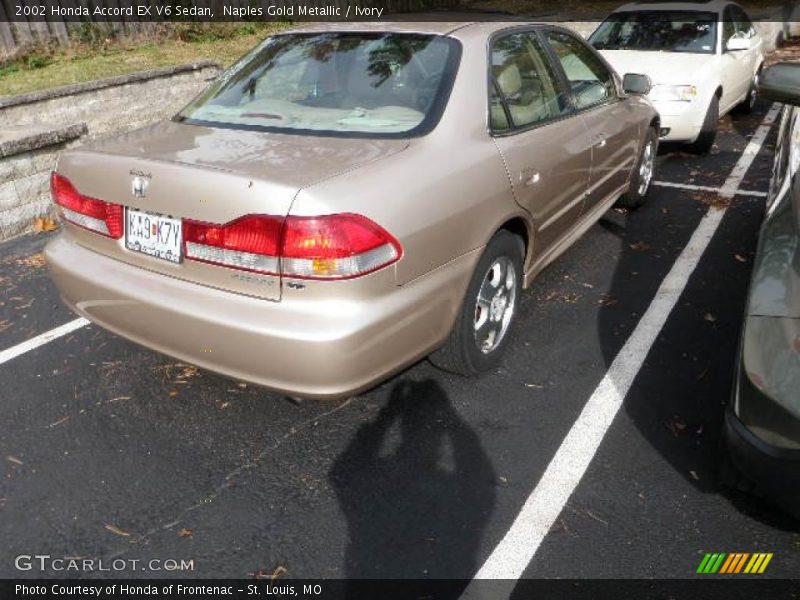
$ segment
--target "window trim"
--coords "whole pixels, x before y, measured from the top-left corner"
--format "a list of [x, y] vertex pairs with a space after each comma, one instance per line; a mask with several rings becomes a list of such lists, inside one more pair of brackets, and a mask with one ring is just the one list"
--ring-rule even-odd
[[[576, 113], [573, 98], [560, 64], [553, 61], [553, 55], [547, 43], [540, 34], [544, 26], [526, 24], [504, 28], [496, 31], [487, 38], [485, 71], [487, 84], [486, 95], [486, 125], [489, 135], [494, 138], [508, 137], [533, 130], [574, 117]], [[506, 101], [503, 97], [492, 71], [492, 49], [494, 44], [498, 39], [514, 34], [531, 34], [539, 44], [544, 54], [542, 58], [548, 62], [555, 75], [555, 83], [561, 93], [566, 95], [568, 106], [564, 113], [555, 117], [521, 126], [514, 125]], [[491, 123], [491, 91], [494, 87], [501, 95], [501, 100], [510, 128], [505, 130], [495, 130]]]
[[[555, 26], [547, 26], [540, 29], [540, 34], [551, 56], [551, 61], [555, 62], [557, 67], [561, 74], [562, 78], [567, 84], [568, 93], [575, 114], [583, 114], [597, 109], [615, 104], [622, 101], [625, 97], [621, 92], [619, 77], [616, 71], [600, 53], [584, 40], [566, 28]], [[546, 33], [550, 31], [563, 34], [573, 39], [586, 48], [599, 59], [602, 65], [611, 75], [614, 91], [606, 100], [580, 109], [577, 105], [576, 99], [565, 71], [554, 49], [547, 38]]]

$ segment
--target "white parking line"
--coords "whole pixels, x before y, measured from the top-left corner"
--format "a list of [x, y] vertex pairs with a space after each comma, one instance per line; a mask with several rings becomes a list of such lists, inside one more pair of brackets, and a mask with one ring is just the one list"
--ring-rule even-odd
[[[480, 583], [482, 579], [508, 580], [503, 591], [498, 581], [491, 589], [491, 598], [507, 597], [513, 589], [513, 581], [520, 578], [581, 480], [612, 423], [643, 363], [716, 231], [727, 209], [711, 207], [701, 220], [689, 241], [659, 288], [652, 302], [583, 409], [508, 531], [482, 566], [462, 595], [462, 599], [486, 597], [487, 588]], [[766, 137], [780, 110], [780, 105], [773, 105], [721, 189], [721, 193], [733, 196]]]
[[773, 104], [759, 127], [756, 131], [730, 175], [722, 187], [720, 194], [726, 198], [733, 198], [746, 174], [760, 150], [773, 124], [780, 113], [782, 106], [778, 104]]
[[[696, 185], [662, 181], [653, 181], [653, 185], [660, 187], [674, 188], [692, 191], [705, 191], [720, 194], [722, 193], [722, 188], [718, 187]], [[735, 194], [737, 195], [759, 197], [767, 197], [767, 192], [741, 190], [736, 189]]]
[[83, 318], [78, 318], [8, 349], [0, 351], [0, 365], [56, 339], [68, 334], [89, 324], [89, 321]]

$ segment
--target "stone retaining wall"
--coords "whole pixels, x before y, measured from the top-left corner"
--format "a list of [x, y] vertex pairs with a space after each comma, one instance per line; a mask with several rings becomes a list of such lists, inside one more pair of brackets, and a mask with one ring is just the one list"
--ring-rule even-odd
[[36, 217], [53, 215], [49, 195], [49, 174], [55, 166], [59, 151], [85, 141], [137, 128], [172, 116], [221, 72], [221, 68], [215, 62], [205, 62], [163, 68], [15, 96], [0, 97], [0, 241], [31, 230]]

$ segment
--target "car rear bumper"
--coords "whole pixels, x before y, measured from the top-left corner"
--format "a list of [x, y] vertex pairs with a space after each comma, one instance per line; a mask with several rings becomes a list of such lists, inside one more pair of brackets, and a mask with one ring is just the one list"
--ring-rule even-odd
[[[298, 292], [284, 295], [280, 302], [237, 294], [170, 277], [117, 261], [82, 247], [64, 234], [49, 243], [45, 251], [49, 269], [65, 303], [80, 315], [117, 334], [155, 350], [219, 373], [292, 395], [320, 398], [340, 398], [363, 390], [426, 355], [447, 338], [480, 251], [474, 251], [403, 286], [388, 285], [385, 293], [336, 297], [324, 299]], [[338, 282], [321, 282], [327, 285], [342, 285]]]
[[724, 434], [726, 443], [734, 464], [745, 476], [751, 480], [764, 495], [794, 517], [800, 519], [800, 451], [780, 448], [769, 445], [759, 438], [744, 425], [735, 414], [732, 405], [726, 411]]

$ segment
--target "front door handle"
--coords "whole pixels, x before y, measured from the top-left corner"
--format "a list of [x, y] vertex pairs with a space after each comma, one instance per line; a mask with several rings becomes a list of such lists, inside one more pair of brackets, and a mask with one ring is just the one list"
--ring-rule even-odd
[[532, 168], [528, 168], [521, 171], [519, 177], [521, 183], [525, 186], [531, 186], [537, 184], [540, 180], [540, 173]]

